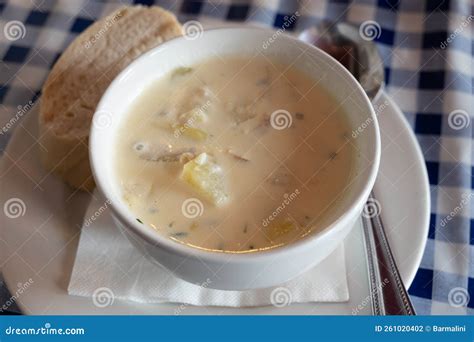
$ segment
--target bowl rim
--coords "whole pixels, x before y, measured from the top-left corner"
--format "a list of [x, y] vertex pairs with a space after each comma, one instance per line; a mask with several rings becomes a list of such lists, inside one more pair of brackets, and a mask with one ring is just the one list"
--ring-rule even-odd
[[[278, 255], [294, 253], [303, 249], [309, 249], [318, 240], [323, 239], [334, 231], [343, 228], [355, 215], [359, 215], [360, 209], [365, 203], [375, 183], [380, 163], [381, 147], [380, 132], [376, 114], [368, 97], [359, 83], [350, 72], [331, 56], [322, 50], [287, 34], [283, 34], [279, 38], [290, 40], [293, 44], [297, 44], [311, 50], [333, 66], [337, 72], [341, 72], [352, 84], [364, 101], [374, 125], [372, 127], [374, 138], [374, 158], [370, 165], [370, 170], [367, 177], [360, 181], [364, 190], [356, 195], [355, 200], [346, 205], [347, 209], [343, 214], [332, 220], [321, 230], [285, 245], [263, 250], [239, 253], [228, 251], [219, 251], [202, 249], [184, 244], [157, 233], [151, 228], [128, 218], [122, 211], [118, 209], [112, 200], [113, 196], [102, 183], [100, 160], [96, 155], [94, 146], [100, 141], [100, 131], [92, 125], [89, 140], [89, 156], [91, 169], [97, 188], [104, 197], [109, 200], [109, 206], [114, 214], [120, 221], [125, 222], [124, 226], [154, 246], [173, 254], [179, 254], [185, 257], [192, 257], [209, 262], [222, 262], [222, 257], [226, 256], [225, 263], [249, 263], [271, 259]], [[171, 39], [146, 52], [137, 58], [118, 74], [109, 85], [97, 105], [94, 116], [105, 107], [123, 76], [127, 74], [146, 59], [151, 58], [158, 51], [169, 45], [187, 41], [184, 35]], [[200, 39], [205, 35], [214, 34], [221, 34], [225, 36], [243, 31], [253, 31], [275, 33], [272, 29], [256, 27], [228, 27], [222, 28], [206, 29]]]

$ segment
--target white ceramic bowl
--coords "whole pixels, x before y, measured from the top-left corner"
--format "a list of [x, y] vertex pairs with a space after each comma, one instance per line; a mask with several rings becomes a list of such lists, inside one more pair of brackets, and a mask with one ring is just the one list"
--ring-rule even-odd
[[[210, 29], [196, 39], [177, 38], [161, 45], [140, 57], [125, 69], [111, 84], [102, 98], [95, 113], [90, 138], [90, 159], [97, 188], [109, 200], [115, 222], [130, 240], [149, 257], [181, 278], [190, 282], [220, 289], [239, 290], [274, 286], [294, 278], [327, 257], [344, 239], [355, 223], [375, 182], [380, 156], [380, 141], [377, 120], [369, 100], [356, 80], [336, 61], [321, 50], [285, 35], [258, 28]], [[239, 254], [205, 251], [178, 243], [137, 222], [133, 214], [121, 199], [113, 161], [118, 128], [128, 111], [132, 102], [154, 81], [176, 67], [195, 64], [202, 60], [218, 55], [253, 56], [260, 53], [286, 64], [292, 64], [316, 80], [331, 93], [350, 115], [349, 120], [354, 132], [362, 130], [352, 138], [360, 152], [351, 189], [345, 196], [343, 202], [334, 212], [334, 216], [325, 229], [286, 246], [259, 252]]]

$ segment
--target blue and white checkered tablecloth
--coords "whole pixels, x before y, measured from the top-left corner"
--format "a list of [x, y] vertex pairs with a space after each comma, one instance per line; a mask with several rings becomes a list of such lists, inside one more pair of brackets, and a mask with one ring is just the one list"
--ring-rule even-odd
[[[473, 139], [474, 126], [471, 122], [474, 109], [474, 0], [327, 0], [283, 1], [219, 0], [209, 1], [187, 0], [167, 0], [145, 1], [134, 3], [157, 4], [177, 14], [181, 22], [193, 19], [211, 18], [226, 21], [250, 21], [280, 27], [288, 16], [298, 11], [299, 15], [289, 29], [298, 31], [308, 27], [324, 18], [358, 24], [374, 20], [380, 28], [375, 40], [384, 62], [388, 93], [395, 99], [415, 131], [424, 155], [429, 175], [432, 204], [428, 242], [420, 268], [409, 291], [419, 314], [447, 314], [451, 313], [470, 314], [474, 313], [474, 203], [472, 199], [474, 154]], [[5, 127], [18, 110], [18, 106], [24, 106], [40, 95], [41, 86], [54, 62], [70, 41], [94, 21], [122, 5], [133, 1], [116, 1], [16, 0], [8, 1], [0, 0], [0, 126]], [[0, 132], [0, 154], [4, 151], [13, 129]], [[20, 33], [7, 32], [7, 25], [11, 26], [20, 22]], [[0, 303], [10, 297], [5, 289], [0, 289]]]

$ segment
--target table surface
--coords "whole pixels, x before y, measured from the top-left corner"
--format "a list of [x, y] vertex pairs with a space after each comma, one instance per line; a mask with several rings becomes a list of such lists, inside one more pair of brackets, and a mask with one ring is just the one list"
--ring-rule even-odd
[[[474, 313], [474, 206], [472, 201], [474, 152], [472, 139], [474, 126], [471, 122], [474, 111], [474, 1], [468, 0], [391, 0], [285, 1], [217, 0], [211, 1], [181, 0], [100, 2], [96, 1], [26, 0], [0, 1], [0, 139], [0, 153], [4, 155], [4, 149], [15, 127], [21, 124], [20, 117], [27, 115], [24, 110], [40, 96], [41, 87], [51, 67], [68, 44], [92, 22], [126, 3], [157, 4], [175, 13], [181, 22], [204, 19], [256, 23], [281, 28], [292, 14], [298, 14], [285, 29], [298, 32], [324, 19], [341, 21], [372, 28], [375, 33], [367, 38], [374, 39], [384, 63], [388, 94], [398, 103], [416, 134], [424, 155], [429, 176], [432, 206], [428, 241], [421, 265], [409, 291], [418, 314]], [[12, 296], [0, 283], [0, 304], [12, 301]], [[8, 305], [8, 314], [19, 311], [15, 305]]]

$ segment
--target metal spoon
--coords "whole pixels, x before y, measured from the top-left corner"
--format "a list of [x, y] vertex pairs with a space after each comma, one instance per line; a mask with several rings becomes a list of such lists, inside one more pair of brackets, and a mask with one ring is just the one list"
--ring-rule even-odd
[[342, 23], [334, 23], [327, 21], [322, 21], [319, 25], [310, 28], [302, 32], [299, 36], [301, 40], [314, 45], [325, 51], [341, 62], [354, 76], [357, 79], [373, 103], [381, 93], [384, 87], [384, 71], [382, 61], [374, 43], [366, 37], [360, 34], [359, 30], [355, 27], [351, 25]]
[[[362, 216], [364, 236], [368, 265], [370, 292], [372, 300], [372, 311], [374, 315], [415, 315], [415, 311], [402, 281], [387, 239], [380, 212], [373, 211], [373, 205], [378, 203], [373, 192], [371, 192]], [[302, 32], [299, 38], [324, 50], [338, 60], [353, 74], [367, 94], [373, 104], [384, 88], [384, 71], [382, 61], [375, 45], [369, 37], [363, 34], [361, 30], [348, 24], [323, 21], [318, 25]]]

